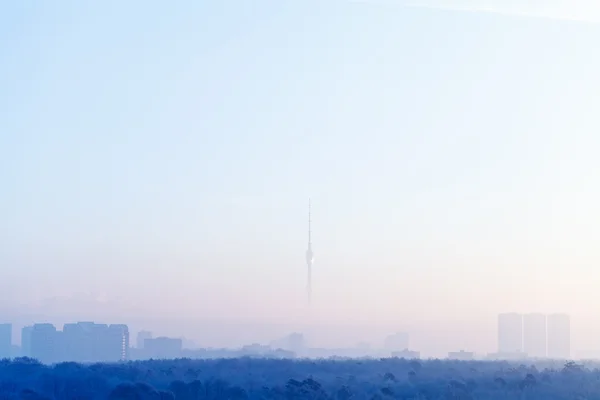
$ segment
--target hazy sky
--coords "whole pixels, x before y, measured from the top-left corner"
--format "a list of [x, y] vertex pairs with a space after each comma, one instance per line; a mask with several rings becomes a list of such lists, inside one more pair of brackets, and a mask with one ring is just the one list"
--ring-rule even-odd
[[[409, 1], [177, 1], [64, 1], [54, 2], [12, 1], [0, 5], [0, 262], [4, 276], [0, 281], [0, 299], [6, 307], [35, 304], [46, 298], [92, 292], [125, 305], [113, 312], [124, 319], [132, 308], [145, 315], [297, 322], [311, 320], [452, 332], [448, 346], [490, 351], [495, 348], [495, 317], [501, 311], [571, 312], [575, 347], [593, 348], [600, 331], [600, 308], [597, 285], [600, 280], [600, 134], [600, 24], [598, 1], [423, 1], [427, 7], [408, 7]], [[315, 263], [312, 316], [305, 309], [307, 198], [313, 201]], [[461, 323], [490, 333], [460, 338]]]
[[489, 12], [515, 16], [540, 17], [562, 20], [583, 21], [600, 22], [600, 4], [595, 0], [399, 0], [389, 0], [388, 4], [400, 4], [437, 9], [457, 10], [479, 12]]

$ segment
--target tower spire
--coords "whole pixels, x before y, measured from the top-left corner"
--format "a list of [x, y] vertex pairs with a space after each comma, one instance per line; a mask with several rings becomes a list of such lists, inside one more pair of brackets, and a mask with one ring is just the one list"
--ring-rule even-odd
[[312, 243], [311, 242], [311, 201], [309, 197], [308, 210], [308, 245], [310, 249]]
[[311, 301], [312, 291], [312, 277], [311, 275], [312, 271], [312, 267], [314, 260], [314, 255], [312, 249], [312, 243], [311, 236], [312, 232], [311, 227], [311, 201], [309, 197], [308, 216], [308, 248], [306, 252], [306, 259], [308, 272], [307, 281], [307, 290], [308, 304], [310, 305]]

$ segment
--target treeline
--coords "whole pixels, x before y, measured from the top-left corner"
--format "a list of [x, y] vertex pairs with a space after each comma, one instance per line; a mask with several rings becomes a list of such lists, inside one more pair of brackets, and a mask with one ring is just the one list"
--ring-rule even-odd
[[595, 364], [557, 363], [548, 362], [535, 365], [517, 365], [506, 362], [469, 362], [430, 360], [425, 361], [397, 359], [363, 360], [282, 360], [249, 358], [208, 360], [193, 360], [189, 359], [140, 361], [114, 364], [90, 364], [64, 363], [48, 366], [27, 358], [0, 361], [0, 400], [27, 399], [35, 400], [152, 399], [233, 399], [413, 399], [417, 400], [460, 399], [600, 399], [600, 371]]

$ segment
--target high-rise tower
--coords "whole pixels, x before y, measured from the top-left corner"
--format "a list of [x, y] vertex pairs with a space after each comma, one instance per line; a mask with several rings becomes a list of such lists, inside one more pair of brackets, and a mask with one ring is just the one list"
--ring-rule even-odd
[[308, 271], [307, 284], [307, 290], [308, 302], [310, 305], [312, 292], [311, 277], [312, 267], [314, 260], [314, 255], [312, 250], [311, 233], [311, 203], [309, 198], [308, 222], [308, 248], [306, 252], [306, 259]]

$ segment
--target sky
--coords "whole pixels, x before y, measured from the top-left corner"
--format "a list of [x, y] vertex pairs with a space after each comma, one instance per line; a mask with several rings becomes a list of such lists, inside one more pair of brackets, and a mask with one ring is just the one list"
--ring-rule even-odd
[[[42, 311], [58, 298], [80, 315], [106, 309], [105, 318], [124, 320], [220, 320], [293, 326], [325, 325], [337, 327], [352, 342], [399, 330], [413, 331], [412, 344], [439, 353], [463, 348], [484, 352], [495, 350], [495, 323], [498, 312], [566, 312], [572, 315], [574, 348], [600, 350], [600, 305], [597, 300], [600, 227], [599, 86], [600, 7], [593, 1], [340, 1], [279, 1], [229, 2], [89, 1], [7, 2], [0, 6], [0, 261], [4, 277], [0, 281], [0, 305], [7, 317]], [[307, 199], [313, 205], [313, 304], [306, 307]], [[343, 336], [315, 334], [315, 343], [328, 345]], [[350, 335], [348, 326], [362, 326], [361, 338]]]
[[462, 11], [496, 13], [511, 16], [518, 16], [562, 20], [596, 22], [600, 22], [600, 6], [597, 1], [593, 0], [473, 0], [389, 0], [387, 4], [400, 4], [415, 7], [424, 7], [434, 9], [459, 10]]

